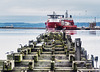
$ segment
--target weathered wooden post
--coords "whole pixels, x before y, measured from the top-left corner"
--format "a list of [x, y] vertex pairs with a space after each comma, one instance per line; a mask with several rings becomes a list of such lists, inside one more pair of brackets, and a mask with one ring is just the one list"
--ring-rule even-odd
[[33, 47], [33, 40], [32, 40], [30, 41], [29, 42], [29, 47]]
[[73, 62], [75, 58], [74, 57], [73, 55], [70, 55], [70, 60], [69, 58], [70, 62]]
[[53, 46], [52, 51], [52, 55], [56, 52], [54, 51], [55, 49]]
[[51, 71], [54, 71], [55, 69], [55, 61], [51, 61]]
[[40, 47], [40, 52], [42, 55], [43, 49], [43, 45], [41, 49]]
[[38, 57], [37, 53], [34, 57], [34, 62], [37, 62], [38, 61]]
[[40, 50], [37, 51], [38, 56], [40, 56]]
[[71, 36], [69, 35], [67, 35], [67, 38], [69, 42], [72, 42]]
[[30, 62], [29, 63], [28, 68], [29, 70], [33, 70], [34, 66], [34, 61]]
[[96, 64], [96, 68], [97, 68], [98, 56], [96, 56], [95, 59]]
[[75, 57], [76, 62], [77, 61], [81, 61], [81, 43], [80, 38], [76, 38], [75, 41], [75, 50], [76, 48]]
[[64, 50], [67, 55], [67, 46], [65, 44], [64, 49]]
[[15, 59], [15, 62], [21, 62], [23, 60], [22, 55], [23, 54], [18, 53], [14, 53], [13, 58], [14, 61]]
[[31, 54], [31, 48], [28, 48], [28, 54]]
[[35, 41], [33, 41], [33, 48], [36, 47], [37, 42]]
[[95, 56], [91, 55], [92, 65], [93, 68], [94, 66], [94, 57]]
[[6, 72], [4, 71], [9, 72], [11, 71], [9, 70], [12, 70], [14, 68], [15, 64], [14, 65], [14, 60], [7, 60], [3, 62], [3, 71]]
[[52, 55], [52, 61], [55, 61], [55, 55]]
[[21, 48], [19, 48], [18, 47], [17, 52], [21, 52]]
[[86, 60], [87, 60], [87, 51], [86, 50], [84, 51]]
[[69, 56], [69, 49], [67, 49], [67, 54], [65, 55]]
[[73, 63], [73, 71], [76, 72], [77, 72], [77, 64], [75, 63]]
[[66, 36], [65, 30], [64, 28], [63, 31], [63, 40], [65, 40], [65, 34]]

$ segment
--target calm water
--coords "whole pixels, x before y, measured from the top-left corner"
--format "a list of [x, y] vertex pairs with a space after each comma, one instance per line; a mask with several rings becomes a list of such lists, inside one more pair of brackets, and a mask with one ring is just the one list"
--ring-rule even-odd
[[[4, 23], [0, 23], [0, 27], [10, 26], [13, 25], [13, 27], [41, 27], [45, 28], [45, 21], [42, 23], [28, 23], [20, 22], [16, 22]], [[83, 27], [81, 26], [88, 27], [89, 27], [89, 22], [75, 22], [75, 25], [77, 25], [77, 27]], [[97, 21], [96, 26], [100, 26], [100, 22], [98, 22]]]
[[[36, 37], [40, 34], [45, 32], [45, 30], [41, 29], [42, 30], [34, 29], [0, 29], [0, 59], [6, 59], [6, 53], [8, 52], [10, 53], [12, 51], [17, 52], [17, 48], [21, 46], [18, 44], [26, 45], [24, 44], [28, 44], [28, 41], [31, 40], [35, 40]], [[72, 35], [73, 33], [72, 38], [74, 42], [75, 38], [81, 38], [82, 43], [82, 47], [84, 47], [87, 51], [90, 56], [91, 56], [92, 53], [94, 56], [98, 56], [99, 58], [98, 65], [100, 65], [100, 31], [98, 30], [78, 30], [80, 31], [76, 30], [78, 31], [69, 31]]]

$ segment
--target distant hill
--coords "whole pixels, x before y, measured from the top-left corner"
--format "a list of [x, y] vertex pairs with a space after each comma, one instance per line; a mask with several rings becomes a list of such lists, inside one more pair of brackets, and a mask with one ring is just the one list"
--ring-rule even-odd
[[23, 23], [19, 22], [21, 23], [18, 22], [14, 23], [16, 22], [12, 23], [0, 23], [0, 27], [10, 26], [13, 25], [13, 27], [45, 27], [45, 23], [25, 23], [21, 22]]

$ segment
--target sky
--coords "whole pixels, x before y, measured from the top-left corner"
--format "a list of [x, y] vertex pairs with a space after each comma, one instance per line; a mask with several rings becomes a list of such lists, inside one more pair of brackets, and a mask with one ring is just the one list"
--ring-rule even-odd
[[87, 13], [89, 15], [93, 14], [95, 15], [99, 15], [100, 10], [99, 6], [100, 8], [100, 0], [0, 0], [0, 15], [43, 15], [51, 13], [52, 11], [56, 11], [59, 15], [59, 13], [63, 13], [67, 10], [71, 13], [75, 15], [83, 15]]
[[100, 17], [100, 7], [99, 9], [100, 5], [100, 0], [0, 0], [0, 16], [46, 16], [48, 14], [52, 14], [53, 10], [54, 11], [58, 14], [65, 14], [65, 11], [68, 10], [68, 13], [74, 16], [79, 16], [94, 17]]

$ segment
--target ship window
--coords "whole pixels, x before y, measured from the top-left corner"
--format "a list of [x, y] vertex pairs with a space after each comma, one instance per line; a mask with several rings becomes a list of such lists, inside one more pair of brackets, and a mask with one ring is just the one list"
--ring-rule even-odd
[[49, 16], [48, 18], [50, 19], [52, 17]]
[[61, 17], [55, 16], [50, 16], [49, 18], [53, 19], [57, 19]]
[[68, 22], [65, 22], [66, 27], [68, 25], [72, 25]]

